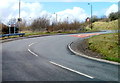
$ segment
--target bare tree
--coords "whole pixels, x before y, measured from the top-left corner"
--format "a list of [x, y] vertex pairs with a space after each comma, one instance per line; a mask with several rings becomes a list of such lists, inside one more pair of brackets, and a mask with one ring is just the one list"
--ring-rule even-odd
[[32, 31], [37, 31], [35, 30], [40, 31], [47, 30], [49, 25], [50, 25], [49, 18], [48, 20], [47, 16], [43, 16], [41, 17], [40, 17], [36, 19], [32, 22], [31, 27]]

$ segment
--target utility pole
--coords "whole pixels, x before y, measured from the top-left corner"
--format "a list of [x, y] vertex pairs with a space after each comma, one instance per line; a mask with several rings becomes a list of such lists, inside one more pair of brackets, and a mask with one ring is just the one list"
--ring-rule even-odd
[[57, 23], [57, 13], [56, 15], [56, 25]]
[[67, 18], [67, 29], [69, 27], [68, 16]]
[[91, 30], [92, 28], [92, 4], [88, 3], [89, 6], [90, 4], [91, 10]]
[[67, 24], [68, 22], [68, 16], [67, 18]]
[[57, 13], [53, 13], [56, 15], [56, 25], [57, 23]]
[[21, 20], [20, 15], [21, 10], [20, 12], [21, 2], [21, 0], [19, 0], [19, 14], [18, 23], [19, 27], [18, 25], [19, 29], [19, 31], [21, 31], [20, 28], [20, 24]]
[[19, 0], [19, 19], [20, 17], [20, 9], [21, 1]]

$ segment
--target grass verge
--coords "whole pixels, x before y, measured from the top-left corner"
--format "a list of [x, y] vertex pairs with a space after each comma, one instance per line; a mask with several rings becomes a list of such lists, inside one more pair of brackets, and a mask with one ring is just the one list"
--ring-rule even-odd
[[[45, 32], [32, 32], [28, 33], [30, 32], [26, 33], [25, 37], [26, 36], [37, 35], [50, 35], [61, 34], [74, 33], [78, 33], [78, 31], [66, 31], [62, 32], [56, 31], [57, 32], [53, 31], [55, 32], [49, 32], [43, 31]], [[24, 33], [24, 32], [23, 31], [23, 33]]]
[[[79, 32], [75, 30], [70, 30], [72, 31], [66, 31], [62, 32], [60, 31], [48, 32], [44, 31], [42, 32], [38, 32], [26, 31], [22, 31], [19, 33], [25, 33], [24, 37], [32, 36], [41, 35], [51, 35], [64, 34], [76, 33], [80, 33]], [[10, 38], [15, 38], [19, 37], [18, 34], [17, 36], [13, 36], [5, 37], [0, 38], [0, 40], [2, 40]]]
[[119, 62], [120, 64], [120, 58], [118, 57], [120, 57], [119, 53], [120, 51], [120, 47], [118, 43], [119, 43], [118, 40], [118, 33], [110, 33], [108, 34], [104, 34], [92, 37], [92, 38], [87, 39], [89, 46], [88, 48], [93, 51], [97, 52], [103, 55], [103, 59], [109, 60], [112, 61]]

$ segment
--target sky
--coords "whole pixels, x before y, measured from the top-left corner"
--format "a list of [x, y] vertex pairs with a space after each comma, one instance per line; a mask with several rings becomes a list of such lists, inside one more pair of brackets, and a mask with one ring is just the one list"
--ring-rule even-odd
[[[93, 14], [91, 15], [95, 15], [99, 17], [100, 17], [104, 15], [108, 17], [111, 12], [117, 12], [118, 10], [118, 1], [120, 0], [21, 0], [21, 11], [20, 15], [22, 19], [24, 19], [28, 22], [32, 20], [33, 19], [44, 16], [52, 21], [54, 21], [56, 18], [56, 14], [57, 16], [57, 21], [61, 21], [68, 20], [72, 22], [72, 21], [77, 20], [82, 22], [83, 20], [84, 22], [87, 17], [90, 17], [91, 13], [91, 4], [92, 6], [92, 10]], [[0, 7], [0, 20], [5, 23], [7, 23], [10, 19], [15, 18], [16, 20], [19, 16], [19, 0], [1, 0]], [[90, 3], [90, 4], [89, 6], [88, 3]]]

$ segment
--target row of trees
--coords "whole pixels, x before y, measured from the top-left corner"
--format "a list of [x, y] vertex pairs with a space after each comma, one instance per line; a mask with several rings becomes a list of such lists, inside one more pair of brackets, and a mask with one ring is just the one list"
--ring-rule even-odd
[[33, 31], [37, 31], [35, 30], [40, 31], [42, 31], [47, 30], [48, 32], [51, 31], [56, 31], [60, 30], [58, 31], [62, 30], [60, 31], [74, 30], [79, 30], [77, 29], [82, 30], [83, 30], [84, 24], [85, 23], [80, 23], [79, 21], [75, 20], [73, 22], [69, 23], [68, 21], [58, 22], [54, 22], [50, 23], [50, 20], [49, 20], [45, 18], [41, 17], [36, 19], [35, 19], [30, 26], [32, 28], [29, 28]]
[[110, 13], [111, 14], [107, 17], [104, 15], [105, 16], [101, 16], [101, 18], [96, 17], [98, 16], [93, 16], [92, 18], [92, 22], [101, 21], [105, 21], [106, 22], [115, 20], [119, 18], [120, 14], [120, 12], [114, 12]]
[[109, 16], [110, 21], [118, 19], [120, 15], [120, 12], [114, 12], [116, 13], [111, 13]]
[[[55, 23], [57, 22], [52, 22], [52, 24], [50, 24], [50, 20], [47, 19], [47, 17], [40, 17], [36, 19], [30, 24], [32, 25], [29, 26], [32, 31], [45, 31], [43, 30], [51, 31], [55, 31], [59, 30], [63, 31], [70, 30], [78, 30], [82, 31], [86, 29], [84, 28], [89, 25], [90, 25], [90, 21], [88, 22], [84, 21], [86, 22], [80, 22], [76, 20], [72, 21], [74, 22], [69, 23], [68, 20], [66, 20], [62, 22], [59, 22]], [[111, 13], [109, 16], [109, 17], [104, 16], [98, 17], [94, 15], [93, 17], [92, 15], [92, 19], [90, 18], [92, 22], [93, 23], [97, 21], [109, 22], [110, 21], [118, 19], [118, 12], [114, 12], [116, 13]]]

